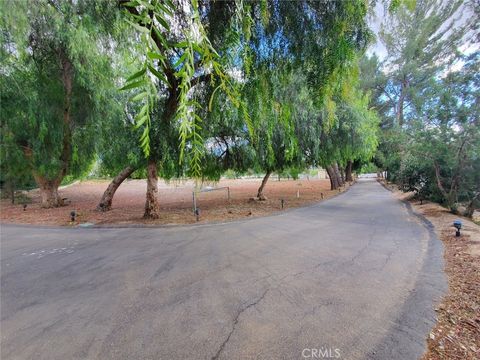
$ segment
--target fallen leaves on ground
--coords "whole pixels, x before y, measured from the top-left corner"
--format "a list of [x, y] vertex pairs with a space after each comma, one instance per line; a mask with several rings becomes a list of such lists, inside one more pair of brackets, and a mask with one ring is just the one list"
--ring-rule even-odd
[[[119, 188], [113, 200], [112, 210], [98, 213], [95, 209], [110, 181], [90, 180], [71, 185], [60, 190], [60, 195], [70, 201], [70, 205], [58, 208], [44, 209], [40, 206], [41, 199], [38, 189], [25, 194], [31, 201], [24, 210], [23, 204], [11, 204], [8, 199], [0, 200], [0, 222], [5, 223], [17, 223], [70, 226], [70, 212], [75, 209], [77, 216], [76, 226], [81, 223], [106, 224], [141, 224], [150, 225], [173, 224], [189, 224], [197, 222], [192, 207], [192, 191], [195, 184], [191, 181], [165, 182], [159, 181], [158, 199], [160, 206], [160, 218], [155, 220], [143, 220], [146, 184], [145, 180], [126, 180]], [[257, 192], [262, 179], [238, 179], [232, 180], [222, 179], [219, 183], [209, 184], [213, 187], [230, 187], [230, 200], [227, 200], [227, 188], [217, 191], [197, 193], [197, 206], [201, 209], [199, 222], [221, 222], [270, 215], [287, 209], [309, 205], [328, 198], [348, 189], [349, 184], [339, 190], [330, 191], [330, 181], [326, 179], [311, 178], [298, 180], [272, 179], [268, 182], [264, 192], [269, 198], [265, 201], [249, 201]], [[280, 205], [283, 198], [284, 208]]]
[[449, 292], [437, 308], [438, 320], [427, 341], [428, 345], [428, 352], [424, 355], [423, 360], [450, 359], [469, 360], [480, 359], [480, 272], [479, 259], [469, 254], [468, 248], [471, 236], [465, 235], [456, 238], [451, 231], [443, 230], [441, 236], [445, 249], [445, 270], [448, 276]]

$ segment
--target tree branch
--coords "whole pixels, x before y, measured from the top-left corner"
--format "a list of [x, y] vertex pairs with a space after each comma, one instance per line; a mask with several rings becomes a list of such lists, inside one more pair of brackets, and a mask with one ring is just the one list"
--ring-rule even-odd
[[[174, 88], [177, 86], [177, 80], [174, 75], [175, 71], [169, 62], [165, 61], [165, 62], [161, 63], [162, 68], [164, 72], [171, 87]], [[163, 45], [162, 42], [155, 31], [151, 31], [151, 36], [153, 40], [162, 53], [162, 55], [166, 56], [166, 50]], [[140, 14], [136, 8], [137, 7], [125, 6], [123, 5], [131, 0], [118, 0], [119, 5], [131, 14], [138, 16], [140, 16]], [[150, 30], [154, 26], [152, 19], [152, 23], [148, 26], [142, 23], [137, 23], [138, 25], [146, 28]]]
[[435, 160], [434, 165], [435, 173], [437, 184], [437, 185], [443, 196], [447, 199], [449, 198], [449, 195], [446, 191], [441, 181], [440, 168], [437, 162]]
[[191, 80], [191, 85], [192, 87], [198, 84], [203, 82], [207, 82], [211, 80], [212, 76], [211, 74], [203, 74], [196, 77]]

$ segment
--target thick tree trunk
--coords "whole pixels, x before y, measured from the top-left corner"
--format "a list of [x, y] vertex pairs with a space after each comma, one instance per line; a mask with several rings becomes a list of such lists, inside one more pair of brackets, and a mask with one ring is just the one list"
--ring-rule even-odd
[[157, 165], [155, 160], [149, 160], [147, 167], [147, 187], [145, 208], [144, 217], [146, 219], [158, 219], [159, 217], [158, 189], [157, 182], [158, 184], [157, 169]]
[[334, 190], [334, 185], [333, 180], [331, 174], [331, 170], [329, 166], [326, 166], [325, 169], [328, 175], [329, 181], [330, 179], [331, 190]]
[[46, 208], [59, 207], [64, 205], [63, 202], [58, 193], [58, 188], [63, 178], [59, 176], [57, 179], [50, 180], [43, 177], [39, 175], [35, 175], [34, 177], [37, 184], [38, 184], [41, 196], [42, 202], [41, 207]]
[[105, 212], [111, 210], [112, 203], [114, 195], [118, 188], [123, 182], [126, 179], [135, 171], [135, 168], [131, 166], [128, 166], [122, 170], [111, 182], [105, 191], [96, 209], [99, 211]]
[[339, 187], [338, 180], [336, 176], [335, 172], [332, 166], [330, 165], [326, 167], [327, 174], [328, 174], [331, 186], [331, 190], [334, 190], [338, 188]]
[[475, 213], [476, 208], [475, 204], [478, 198], [479, 200], [480, 196], [480, 193], [477, 193], [475, 196], [469, 203], [464, 214], [465, 217], [472, 218], [473, 216], [474, 211]]
[[347, 163], [345, 170], [345, 178], [347, 182], [349, 182], [353, 181], [352, 172], [352, 167], [353, 163], [350, 159]]
[[257, 195], [258, 200], [265, 201], [267, 198], [264, 196], [263, 191], [268, 180], [272, 172], [273, 171], [267, 171], [258, 190]]
[[341, 177], [342, 182], [344, 185], [346, 181], [345, 178], [345, 169], [343, 167], [339, 167], [339, 169]]
[[337, 181], [339, 186], [343, 186], [344, 184], [342, 177], [341, 177], [338, 165], [338, 163], [335, 163], [333, 169], [334, 167], [334, 171], [336, 178], [337, 176]]

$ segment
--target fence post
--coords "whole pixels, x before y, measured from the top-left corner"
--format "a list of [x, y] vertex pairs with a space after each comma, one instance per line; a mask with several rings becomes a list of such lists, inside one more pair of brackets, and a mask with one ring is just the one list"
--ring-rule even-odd
[[193, 212], [195, 216], [196, 214], [196, 208], [197, 210], [196, 203], [196, 198], [195, 191], [192, 192], [193, 202]]

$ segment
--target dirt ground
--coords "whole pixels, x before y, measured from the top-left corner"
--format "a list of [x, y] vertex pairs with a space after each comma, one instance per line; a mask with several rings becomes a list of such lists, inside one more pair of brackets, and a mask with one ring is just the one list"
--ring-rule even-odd
[[[414, 201], [411, 193], [403, 193], [389, 184], [395, 196], [403, 200], [409, 200], [416, 211], [422, 214], [434, 225], [438, 238], [442, 240], [444, 247], [445, 270], [448, 280], [449, 291], [435, 310], [438, 316], [436, 325], [432, 330], [427, 339], [428, 349], [421, 360], [461, 360], [480, 360], [480, 226], [469, 220], [450, 213], [448, 210], [435, 203]], [[452, 225], [454, 220], [460, 218], [463, 224], [460, 237], [455, 237], [455, 230]]]
[[[90, 180], [77, 183], [60, 189], [60, 195], [71, 203], [61, 208], [45, 209], [40, 208], [40, 195], [38, 190], [29, 191], [26, 195], [33, 201], [24, 210], [22, 204], [12, 205], [8, 199], [0, 200], [0, 223], [19, 223], [72, 226], [84, 223], [103, 224], [183, 224], [197, 222], [193, 213], [192, 192], [194, 185], [193, 181], [165, 183], [159, 180], [159, 200], [161, 208], [160, 219], [147, 221], [142, 218], [144, 208], [146, 184], [145, 180], [128, 180], [121, 185], [115, 195], [111, 211], [104, 213], [94, 210], [110, 181], [104, 180]], [[262, 216], [282, 210], [280, 201], [284, 198], [284, 209], [304, 206], [338, 194], [339, 191], [331, 191], [329, 180], [323, 179], [283, 180], [270, 179], [264, 191], [268, 201], [252, 201], [261, 182], [261, 179], [238, 179], [236, 180], [223, 180], [215, 184], [207, 184], [213, 187], [230, 187], [230, 202], [226, 189], [199, 193], [197, 199], [197, 205], [200, 209], [200, 222], [227, 221], [255, 216]], [[70, 224], [70, 213], [73, 209], [77, 212], [77, 220], [75, 224]], [[348, 188], [348, 184], [343, 190]]]

